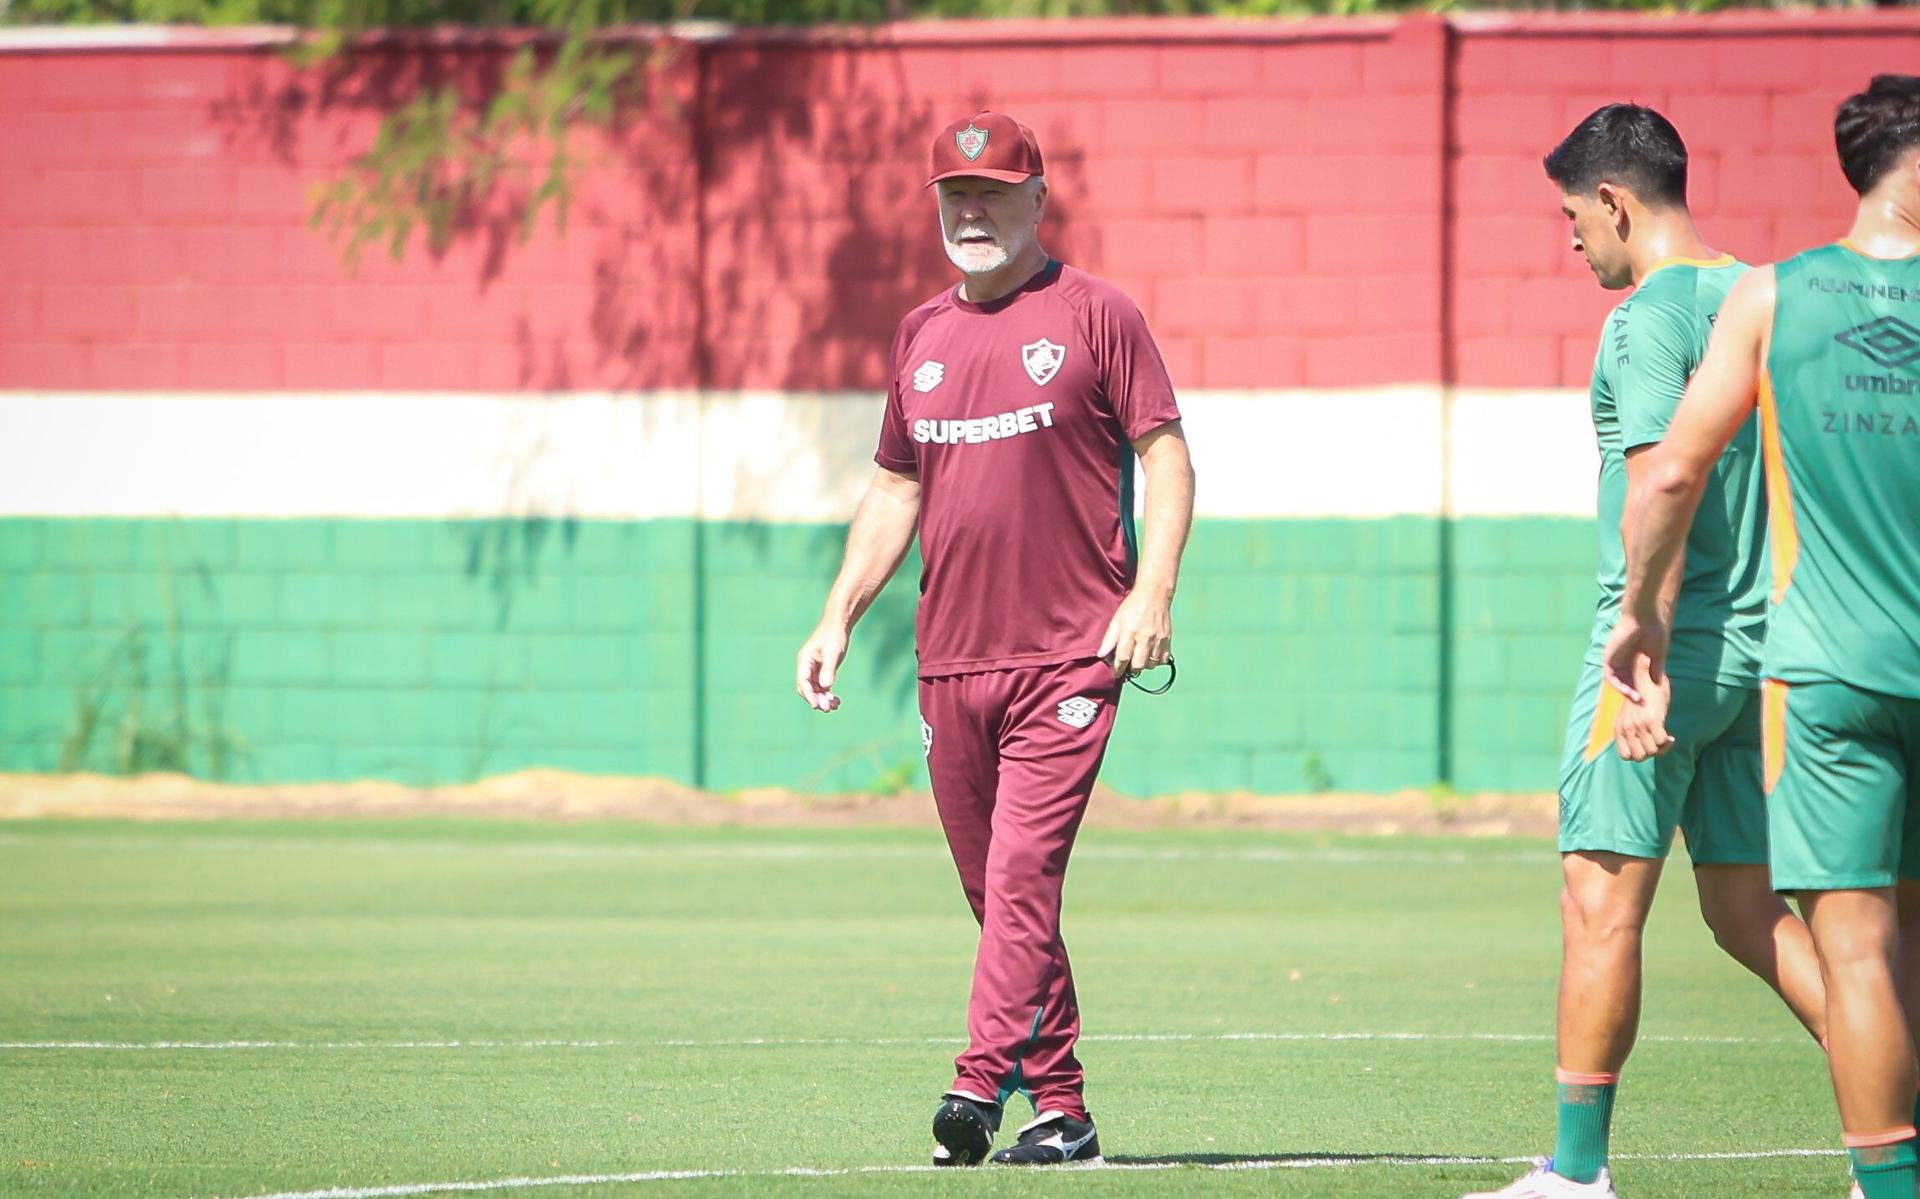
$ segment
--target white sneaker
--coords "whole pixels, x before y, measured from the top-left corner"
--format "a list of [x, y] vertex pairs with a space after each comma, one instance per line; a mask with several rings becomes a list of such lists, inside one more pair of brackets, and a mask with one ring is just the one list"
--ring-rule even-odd
[[1608, 1171], [1603, 1168], [1596, 1180], [1590, 1183], [1578, 1183], [1552, 1172], [1552, 1159], [1543, 1159], [1532, 1171], [1501, 1190], [1464, 1195], [1460, 1199], [1618, 1199]]

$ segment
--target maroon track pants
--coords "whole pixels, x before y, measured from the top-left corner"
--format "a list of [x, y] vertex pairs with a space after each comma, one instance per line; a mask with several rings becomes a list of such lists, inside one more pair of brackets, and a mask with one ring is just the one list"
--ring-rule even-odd
[[921, 679], [918, 691], [934, 798], [965, 894], [981, 928], [968, 1014], [969, 1046], [957, 1059], [955, 1089], [1003, 1103], [1015, 1090], [1028, 1092], [1037, 1111], [1058, 1111], [1084, 1120], [1083, 1069], [1072, 1051], [1079, 1032], [1079, 1014], [1060, 922], [1062, 888], [1067, 862], [1111, 733], [1121, 688], [1104, 662], [1084, 661]]

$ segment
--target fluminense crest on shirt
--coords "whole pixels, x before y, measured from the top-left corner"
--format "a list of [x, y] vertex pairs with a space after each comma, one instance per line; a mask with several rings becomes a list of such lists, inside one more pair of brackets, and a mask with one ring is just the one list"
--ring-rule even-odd
[[967, 127], [955, 134], [956, 146], [964, 158], [970, 162], [977, 160], [985, 150], [989, 137], [988, 131], [980, 129], [970, 123]]
[[1083, 697], [1075, 697], [1058, 705], [1058, 717], [1061, 722], [1075, 728], [1085, 728], [1095, 719], [1099, 708], [1099, 701]]
[[922, 393], [931, 392], [944, 378], [944, 364], [929, 359], [918, 367], [912, 377], [914, 389]]
[[1044, 338], [1038, 341], [1021, 346], [1022, 363], [1026, 371], [1036, 384], [1044, 386], [1055, 376], [1064, 360], [1065, 348]]

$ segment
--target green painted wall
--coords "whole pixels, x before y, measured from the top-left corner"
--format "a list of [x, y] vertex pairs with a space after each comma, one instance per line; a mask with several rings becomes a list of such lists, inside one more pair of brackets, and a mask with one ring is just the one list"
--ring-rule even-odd
[[[185, 758], [197, 773], [270, 781], [381, 777], [425, 784], [542, 765], [590, 772], [657, 774], [725, 789], [774, 784], [824, 792], [923, 782], [913, 709], [911, 564], [858, 631], [835, 716], [810, 714], [791, 693], [792, 656], [813, 621], [840, 552], [840, 527], [691, 522], [0, 519], [0, 771], [51, 771], [68, 759], [96, 769]], [[1458, 788], [1548, 789], [1592, 602], [1590, 521], [1538, 518], [1460, 521], [1400, 520], [1204, 521], [1195, 530], [1176, 613], [1180, 684], [1163, 698], [1129, 693], [1105, 778], [1120, 791], [1382, 789], [1432, 784], [1447, 763]]]
[[1452, 781], [1460, 790], [1551, 790], [1557, 785], [1559, 757], [1573, 691], [1590, 638], [1596, 601], [1597, 536], [1593, 520], [1541, 518], [1483, 519], [1458, 520], [1451, 529], [1451, 679]]

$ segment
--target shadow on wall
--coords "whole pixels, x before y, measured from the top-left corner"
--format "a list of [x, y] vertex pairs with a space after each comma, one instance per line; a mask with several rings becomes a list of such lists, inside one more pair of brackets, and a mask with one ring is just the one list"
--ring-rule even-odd
[[[722, 45], [709, 48], [705, 97], [706, 354], [703, 376], [710, 386], [795, 389], [884, 388], [891, 333], [905, 313], [956, 281], [940, 244], [933, 199], [924, 187], [930, 139], [947, 122], [992, 102], [985, 92], [929, 98], [907, 61], [913, 49]], [[1045, 235], [1052, 251], [1072, 260], [1078, 247], [1074, 199], [1084, 187], [1082, 158], [1071, 137], [1043, 128], [1053, 192]], [[783, 358], [777, 346], [798, 347]]]
[[540, 555], [550, 546], [569, 553], [579, 537], [579, 520], [569, 517], [521, 516], [503, 519], [458, 522], [447, 530], [461, 548], [466, 578], [485, 587], [493, 604], [493, 626], [502, 630], [511, 623], [516, 595], [523, 589], [538, 583]]
[[[525, 160], [526, 171], [506, 170], [455, 214], [441, 239], [416, 226], [399, 240], [403, 262], [393, 262], [391, 237], [373, 239], [351, 262], [339, 243], [331, 248], [341, 270], [373, 283], [430, 269], [442, 283], [471, 282], [476, 306], [510, 271], [519, 252], [591, 245], [591, 306], [583, 305], [592, 355], [537, 327], [524, 311], [512, 323], [516, 387], [533, 393], [685, 386], [697, 311], [697, 256], [691, 232], [698, 176], [689, 157], [691, 53], [684, 47], [645, 77], [608, 132], [578, 130], [571, 139], [578, 162], [564, 222], [553, 205], [540, 212], [533, 239], [522, 236], [544, 163]], [[513, 52], [505, 47], [439, 47], [411, 42], [364, 47], [304, 68], [284, 56], [262, 56], [243, 69], [231, 93], [210, 109], [232, 152], [244, 160], [266, 158], [318, 185], [342, 176], [374, 141], [382, 119], [427, 89], [453, 88], [477, 111], [498, 98]], [[538, 432], [516, 428], [504, 453], [515, 460], [490, 463], [501, 493], [496, 509], [509, 517], [453, 523], [467, 577], [487, 590], [501, 628], [511, 621], [516, 595], [538, 582], [544, 554], [573, 548], [580, 520], [563, 497], [556, 512], [550, 440]], [[318, 227], [311, 234], [318, 254], [327, 241]]]
[[[343, 53], [305, 68], [289, 57], [263, 57], [250, 64], [227, 98], [212, 104], [211, 116], [233, 152], [267, 156], [288, 168], [310, 171], [313, 184], [337, 178], [372, 141], [380, 120], [428, 88], [456, 87], [478, 105], [497, 93], [509, 56], [506, 51], [481, 48], [448, 49], [423, 46], [375, 46]], [[412, 236], [402, 238], [407, 254], [424, 253], [438, 263], [455, 250], [478, 254], [478, 281], [483, 286], [497, 277], [517, 237], [519, 218], [532, 194], [508, 175], [492, 189], [485, 202], [457, 213], [444, 240]], [[367, 259], [376, 260], [392, 252], [391, 238], [374, 236], [365, 248]]]
[[[510, 153], [480, 186], [462, 191], [470, 171], [451, 167], [428, 198], [449, 208], [443, 236], [434, 236], [418, 220], [401, 226], [394, 218], [418, 210], [414, 195], [396, 187], [393, 199], [363, 208], [353, 227], [376, 234], [356, 253], [342, 240], [329, 249], [322, 228], [312, 230], [313, 248], [370, 284], [403, 279], [418, 284], [423, 265], [441, 284], [471, 281], [476, 307], [497, 284], [564, 283], [590, 272], [592, 295], [563, 305], [579, 322], [530, 319], [533, 293], [523, 293], [511, 335], [516, 387], [531, 392], [687, 386], [698, 332], [697, 171], [692, 142], [695, 63], [691, 47], [682, 46], [642, 73], [608, 130], [576, 129], [567, 141], [574, 164], [564, 212], [548, 203], [529, 224], [548, 159], [542, 150]], [[408, 45], [371, 45], [304, 68], [281, 56], [261, 56], [242, 70], [229, 96], [211, 105], [211, 117], [236, 159], [274, 161], [316, 188], [346, 176], [375, 141], [384, 118], [427, 89], [452, 89], [476, 112], [498, 99], [513, 52], [501, 47]], [[540, 272], [509, 274], [517, 254], [553, 259]]]
[[116, 595], [126, 607], [124, 613], [93, 612], [101, 626], [82, 634], [66, 633], [69, 643], [87, 647], [77, 654], [82, 676], [72, 688], [72, 707], [62, 728], [37, 731], [58, 736], [58, 772], [88, 771], [122, 776], [171, 771], [223, 781], [252, 758], [245, 736], [227, 719], [234, 666], [233, 634], [220, 618], [220, 596], [214, 573], [179, 520], [153, 525], [155, 572], [150, 576], [131, 575], [119, 580], [119, 588], [94, 587], [100, 596]]

